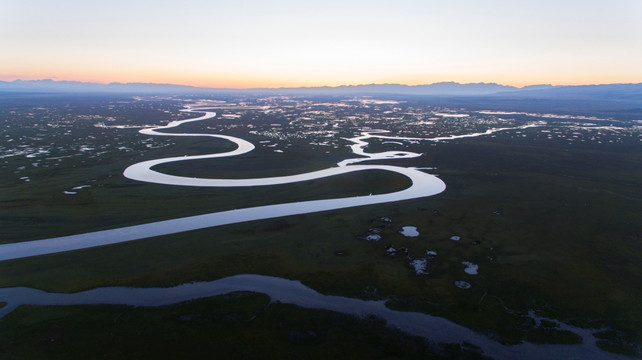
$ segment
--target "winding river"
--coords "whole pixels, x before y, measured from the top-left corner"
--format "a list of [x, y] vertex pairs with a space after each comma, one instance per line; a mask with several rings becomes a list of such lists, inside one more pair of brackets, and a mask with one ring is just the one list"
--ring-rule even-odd
[[[88, 248], [131, 241], [140, 239], [229, 224], [367, 205], [399, 201], [435, 195], [445, 190], [446, 186], [440, 179], [418, 169], [385, 165], [352, 165], [367, 160], [393, 159], [417, 157], [422, 154], [400, 151], [392, 151], [370, 154], [362, 150], [367, 144], [366, 139], [372, 137], [381, 137], [380, 131], [372, 131], [350, 140], [355, 144], [351, 147], [353, 152], [363, 157], [343, 161], [336, 167], [295, 175], [264, 178], [240, 179], [219, 179], [184, 177], [160, 173], [151, 168], [157, 165], [172, 162], [226, 157], [244, 154], [254, 149], [254, 145], [245, 140], [227, 135], [166, 132], [159, 131], [175, 128], [186, 123], [206, 120], [215, 117], [216, 113], [197, 108], [189, 108], [183, 111], [194, 112], [205, 112], [201, 117], [178, 121], [173, 121], [164, 126], [144, 129], [139, 132], [146, 135], [165, 136], [195, 136], [221, 138], [237, 144], [237, 149], [228, 152], [202, 155], [174, 157], [145, 161], [129, 166], [123, 173], [125, 177], [135, 180], [168, 185], [210, 187], [243, 187], [285, 184], [339, 175], [357, 171], [380, 170], [395, 172], [408, 177], [412, 183], [410, 187], [400, 191], [383, 194], [296, 202], [245, 208], [155, 222], [81, 234], [53, 238], [0, 245], [0, 261]], [[407, 138], [387, 137], [385, 138], [403, 139]]]
[[321, 294], [296, 281], [275, 277], [250, 274], [240, 274], [213, 281], [188, 283], [169, 288], [146, 288], [106, 287], [69, 294], [63, 293], [50, 293], [35, 289], [20, 287], [0, 289], [0, 301], [7, 303], [0, 310], [0, 319], [20, 305], [66, 305], [111, 304], [135, 306], [161, 306], [239, 291], [251, 291], [267, 294], [274, 301], [292, 304], [306, 308], [323, 309], [362, 317], [368, 315], [373, 315], [386, 320], [387, 325], [411, 334], [424, 337], [433, 343], [458, 343], [467, 342], [478, 346], [485, 355], [498, 359], [626, 359], [628, 358], [607, 353], [598, 348], [590, 330], [580, 328], [557, 322], [561, 329], [572, 331], [582, 337], [584, 343], [577, 345], [541, 345], [526, 343], [511, 346], [502, 344], [483, 335], [443, 318], [422, 313], [391, 310], [387, 308], [384, 301], [372, 301]]
[[[352, 152], [360, 157], [342, 161], [335, 167], [296, 175], [248, 179], [219, 179], [180, 177], [153, 171], [154, 166], [169, 162], [219, 158], [244, 154], [254, 149], [254, 145], [243, 139], [225, 135], [166, 132], [161, 130], [174, 129], [185, 123], [211, 119], [217, 115], [206, 108], [189, 108], [183, 111], [204, 113], [201, 117], [171, 122], [165, 126], [143, 129], [139, 133], [157, 136], [200, 136], [220, 138], [235, 143], [238, 147], [230, 152], [193, 156], [174, 157], [145, 161], [129, 166], [124, 172], [125, 177], [135, 180], [169, 185], [211, 187], [240, 187], [285, 184], [344, 174], [355, 171], [378, 170], [391, 171], [408, 177], [412, 182], [411, 186], [403, 190], [385, 194], [296, 202], [245, 208], [62, 237], [0, 245], [0, 261], [81, 249], [241, 222], [427, 197], [444, 191], [446, 186], [440, 179], [419, 169], [384, 165], [363, 165], [358, 163], [374, 160], [389, 160], [418, 157], [422, 154], [404, 151], [389, 151], [378, 153], [366, 153], [367, 140], [374, 137], [390, 140], [439, 141], [486, 135], [515, 128], [493, 129], [480, 133], [431, 138], [415, 138], [386, 136], [382, 130], [372, 130], [350, 139]], [[397, 311], [387, 308], [384, 301], [370, 301], [320, 294], [296, 281], [262, 275], [242, 274], [213, 281], [189, 283], [170, 288], [137, 288], [115, 287], [100, 288], [71, 294], [49, 293], [35, 289], [20, 287], [0, 289], [0, 301], [7, 304], [0, 309], [0, 319], [20, 305], [51, 305], [118, 304], [136, 306], [160, 306], [237, 291], [253, 291], [268, 294], [273, 301], [295, 304], [302, 307], [325, 309], [358, 316], [373, 315], [383, 318], [390, 325], [412, 334], [427, 337], [431, 342], [471, 343], [480, 347], [484, 354], [500, 359], [584, 358], [603, 359], [622, 358], [605, 352], [597, 347], [591, 331], [560, 323], [560, 327], [580, 335], [584, 342], [579, 345], [536, 345], [528, 343], [510, 346], [504, 345], [446, 319], [421, 313]]]

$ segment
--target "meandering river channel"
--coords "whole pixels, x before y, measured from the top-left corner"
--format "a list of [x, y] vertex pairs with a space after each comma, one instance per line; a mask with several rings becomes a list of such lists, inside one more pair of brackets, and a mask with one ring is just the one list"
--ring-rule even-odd
[[[368, 144], [364, 140], [371, 137], [381, 137], [377, 131], [369, 132], [350, 140], [355, 143], [351, 148], [360, 158], [346, 160], [334, 167], [317, 171], [287, 176], [246, 179], [219, 179], [184, 177], [160, 173], [151, 168], [155, 166], [170, 162], [210, 159], [239, 155], [254, 150], [254, 145], [243, 139], [225, 135], [166, 132], [159, 131], [176, 128], [184, 123], [207, 120], [216, 116], [216, 112], [202, 111], [197, 108], [185, 110], [191, 112], [205, 112], [203, 116], [185, 120], [169, 122], [166, 126], [144, 129], [139, 132], [148, 135], [171, 136], [199, 136], [221, 138], [235, 143], [238, 147], [230, 152], [202, 155], [174, 157], [145, 161], [129, 166], [123, 173], [125, 177], [135, 180], [170, 185], [208, 187], [243, 187], [285, 184], [339, 175], [357, 171], [382, 170], [399, 173], [409, 178], [412, 182], [411, 186], [403, 190], [386, 194], [306, 201], [262, 206], [231, 210], [100, 231], [54, 238], [0, 245], [0, 261], [81, 249], [119, 243], [152, 237], [229, 224], [352, 207], [399, 201], [434, 195], [444, 191], [447, 186], [440, 179], [418, 169], [384, 165], [351, 165], [365, 160], [394, 159], [416, 157], [422, 154], [400, 151], [392, 151], [370, 154], [362, 150]], [[401, 140], [405, 138], [387, 137]]]
[[362, 317], [368, 315], [373, 315], [386, 320], [388, 326], [392, 326], [410, 334], [424, 337], [434, 343], [458, 343], [467, 342], [478, 346], [485, 355], [498, 359], [627, 359], [603, 351], [597, 347], [590, 330], [578, 328], [558, 322], [561, 329], [572, 331], [582, 337], [583, 343], [579, 345], [539, 345], [527, 343], [512, 346], [504, 345], [462, 326], [443, 318], [422, 313], [391, 310], [385, 306], [385, 301], [372, 301], [320, 294], [297, 281], [268, 276], [249, 274], [240, 274], [213, 281], [188, 283], [169, 288], [146, 288], [106, 287], [69, 294], [63, 293], [48, 293], [40, 290], [22, 287], [6, 288], [0, 289], [0, 302], [7, 302], [0, 310], [0, 319], [20, 305], [63, 305], [114, 304], [136, 306], [161, 306], [238, 291], [252, 291], [266, 294], [274, 301], [293, 304], [306, 308], [323, 309]]
[[[373, 160], [389, 160], [418, 157], [422, 154], [404, 151], [389, 151], [378, 153], [366, 153], [367, 139], [376, 137], [388, 140], [440, 141], [485, 135], [510, 128], [493, 129], [480, 133], [430, 138], [414, 138], [387, 136], [380, 130], [372, 130], [350, 139], [352, 152], [360, 157], [341, 161], [336, 167], [295, 175], [265, 178], [233, 179], [192, 178], [165, 174], [152, 170], [154, 166], [170, 162], [218, 158], [238, 155], [253, 151], [254, 145], [243, 139], [224, 135], [163, 132], [189, 122], [209, 120], [217, 114], [204, 108], [189, 108], [183, 111], [205, 113], [201, 117], [171, 122], [167, 125], [140, 130], [141, 134], [159, 136], [203, 136], [223, 139], [236, 143], [237, 149], [228, 152], [194, 156], [173, 157], [146, 161], [129, 166], [124, 172], [125, 177], [135, 180], [169, 185], [211, 187], [240, 187], [285, 184], [344, 174], [355, 171], [378, 170], [391, 171], [408, 177], [412, 183], [410, 187], [393, 193], [278, 204], [238, 209], [62, 237], [0, 245], [0, 261], [81, 249], [241, 222], [405, 200], [435, 195], [445, 190], [446, 186], [440, 179], [419, 169], [385, 165], [362, 165], [357, 163]], [[390, 325], [409, 333], [425, 337], [434, 342], [468, 342], [479, 346], [484, 354], [500, 359], [586, 358], [601, 359], [617, 359], [621, 357], [604, 352], [596, 346], [591, 331], [560, 323], [561, 328], [575, 332], [585, 340], [581, 345], [536, 345], [528, 343], [510, 346], [504, 345], [446, 319], [421, 313], [397, 311], [387, 308], [384, 301], [370, 301], [320, 294], [296, 281], [260, 275], [242, 274], [213, 281], [189, 283], [170, 288], [134, 288], [116, 287], [100, 288], [71, 294], [53, 293], [22, 287], [0, 289], [0, 302], [7, 302], [0, 310], [0, 318], [23, 304], [42, 305], [117, 304], [137, 306], [160, 306], [237, 291], [253, 291], [268, 294], [273, 301], [295, 304], [302, 307], [325, 309], [358, 316], [373, 315], [383, 318]]]

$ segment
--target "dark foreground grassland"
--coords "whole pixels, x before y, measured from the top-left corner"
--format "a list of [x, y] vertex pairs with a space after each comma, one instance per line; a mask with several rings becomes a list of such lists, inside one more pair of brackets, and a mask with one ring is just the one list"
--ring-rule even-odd
[[[50, 291], [70, 292], [105, 286], [169, 286], [197, 280], [210, 280], [241, 273], [255, 273], [295, 279], [320, 292], [369, 299], [391, 299], [388, 306], [439, 315], [510, 344], [525, 340], [537, 343], [576, 343], [578, 337], [547, 322], [537, 327], [526, 311], [597, 330], [602, 349], [632, 355], [642, 342], [642, 270], [642, 187], [642, 155], [638, 146], [569, 146], [563, 143], [522, 141], [499, 135], [495, 138], [476, 138], [436, 144], [419, 144], [408, 150], [427, 153], [423, 157], [393, 163], [402, 166], [432, 167], [448, 186], [444, 193], [423, 199], [238, 224], [74, 252], [0, 262], [0, 287], [27, 286]], [[435, 353], [419, 339], [399, 335], [374, 319], [360, 320], [323, 311], [305, 310], [290, 305], [272, 304], [263, 295], [237, 294], [156, 309], [103, 306], [79, 307], [21, 307], [0, 321], [0, 346], [8, 358], [86, 358], [86, 354], [115, 358], [147, 351], [172, 359], [187, 351], [203, 358], [218, 348], [231, 358], [276, 357], [413, 357]], [[404, 179], [375, 172], [354, 178], [318, 180], [317, 184], [298, 184], [269, 190], [270, 198], [265, 198], [265, 188], [235, 193], [140, 184], [121, 179], [105, 181], [116, 186], [94, 189], [88, 207], [79, 206], [77, 215], [62, 211], [47, 218], [62, 217], [94, 221], [101, 227], [120, 226], [117, 219], [168, 218], [219, 210], [222, 204], [240, 203], [258, 205], [274, 198], [288, 200], [334, 196], [351, 194], [389, 191], [405, 187]], [[427, 249], [439, 253], [428, 265], [428, 275], [415, 275], [405, 254], [387, 255], [384, 246], [407, 247], [409, 258], [424, 258]], [[110, 192], [119, 200], [130, 197], [132, 202], [120, 209], [115, 206], [111, 225], [90, 215], [108, 208]], [[373, 226], [383, 229], [381, 242], [366, 242], [365, 237]], [[398, 232], [406, 225], [417, 226], [421, 236], [407, 239]], [[33, 216], [35, 225], [51, 206], [66, 207], [54, 199]], [[462, 260], [479, 264], [479, 275], [465, 274]], [[453, 286], [458, 279], [472, 284], [467, 291]], [[326, 165], [317, 156], [306, 163], [322, 168]], [[449, 347], [452, 357], [474, 356]], [[178, 166], [167, 170], [179, 172], [187, 170]], [[454, 234], [462, 237], [458, 242], [448, 239]], [[382, 222], [381, 216], [391, 217], [392, 223]], [[98, 345], [89, 348], [89, 339]]]
[[474, 348], [448, 344], [433, 345], [418, 337], [414, 337], [386, 327], [385, 323], [375, 318], [358, 318], [320, 310], [308, 310], [285, 304], [271, 303], [266, 295], [240, 292], [176, 305], [156, 308], [132, 308], [120, 306], [90, 306], [41, 308], [25, 306], [6, 317], [0, 324], [0, 355], [4, 359], [139, 359], [143, 358], [164, 359], [188, 358], [193, 359], [223, 358], [228, 359], [272, 359], [295, 358], [317, 359], [340, 358], [366, 358], [481, 359]]

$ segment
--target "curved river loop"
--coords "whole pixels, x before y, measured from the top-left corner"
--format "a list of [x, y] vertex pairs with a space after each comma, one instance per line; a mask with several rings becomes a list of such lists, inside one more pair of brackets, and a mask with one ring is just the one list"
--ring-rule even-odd
[[[413, 183], [404, 190], [383, 194], [277, 204], [224, 211], [68, 236], [0, 245], [0, 261], [16, 259], [114, 244], [146, 238], [235, 223], [412, 199], [430, 196], [443, 192], [447, 186], [440, 179], [419, 169], [385, 165], [364, 165], [359, 163], [375, 160], [392, 160], [418, 157], [422, 154], [404, 151], [389, 151], [378, 153], [365, 153], [369, 138], [379, 138], [388, 140], [441, 141], [486, 135], [499, 131], [517, 129], [513, 128], [490, 129], [486, 132], [430, 138], [384, 136], [385, 130], [370, 130], [350, 139], [352, 152], [361, 157], [343, 160], [335, 167], [296, 175], [247, 179], [217, 179], [184, 177], [165, 174], [152, 170], [153, 166], [171, 162], [220, 158], [244, 154], [253, 150], [255, 145], [245, 140], [227, 135], [162, 132], [189, 122], [204, 121], [215, 117], [216, 113], [204, 108], [188, 108], [181, 111], [205, 113], [201, 117], [171, 122], [164, 126], [142, 129], [141, 134], [157, 136], [197, 136], [218, 138], [234, 142], [238, 147], [230, 152], [203, 155], [174, 157], [146, 161], [134, 164], [125, 169], [124, 176], [132, 180], [178, 186], [219, 187], [242, 187], [286, 184], [344, 174], [357, 171], [380, 170], [394, 172], [408, 177]], [[467, 342], [478, 346], [485, 355], [500, 359], [584, 358], [601, 359], [622, 358], [598, 349], [591, 331], [557, 322], [561, 328], [574, 332], [582, 337], [584, 343], [577, 345], [538, 345], [527, 343], [516, 345], [504, 345], [444, 318], [413, 312], [396, 311], [387, 308], [384, 301], [371, 301], [320, 294], [297, 281], [254, 274], [241, 274], [212, 281], [189, 283], [170, 288], [144, 288], [106, 287], [71, 294], [49, 293], [40, 290], [22, 287], [0, 289], [0, 301], [7, 304], [0, 309], [0, 319], [20, 305], [55, 305], [118, 304], [136, 306], [161, 306], [238, 291], [253, 291], [267, 294], [274, 301], [294, 304], [302, 307], [323, 309], [360, 316], [374, 315], [385, 319], [389, 325], [411, 334], [422, 336], [433, 342], [463, 343]]]
[[[81, 249], [118, 243], [193, 230], [242, 222], [368, 205], [406, 200], [435, 195], [445, 190], [446, 186], [440, 179], [415, 168], [409, 168], [386, 165], [352, 165], [361, 162], [371, 160], [409, 158], [421, 156], [421, 154], [401, 151], [391, 151], [373, 154], [365, 153], [362, 149], [368, 144], [364, 140], [371, 137], [382, 137], [379, 131], [372, 131], [350, 140], [354, 143], [352, 151], [364, 157], [345, 160], [335, 167], [296, 175], [263, 178], [241, 179], [219, 179], [184, 177], [160, 173], [151, 168], [157, 165], [172, 162], [228, 157], [244, 154], [253, 150], [255, 146], [246, 140], [230, 136], [213, 134], [173, 133], [159, 131], [175, 128], [186, 123], [207, 120], [216, 116], [215, 112], [204, 111], [205, 115], [195, 118], [171, 122], [164, 126], [142, 129], [140, 134], [160, 136], [195, 136], [221, 138], [237, 144], [237, 149], [228, 152], [202, 155], [173, 157], [140, 162], [126, 168], [123, 175], [130, 179], [147, 182], [169, 185], [207, 187], [247, 187], [286, 184], [339, 175], [357, 171], [382, 170], [394, 172], [408, 177], [412, 182], [411, 186], [401, 191], [383, 194], [296, 202], [237, 209], [100, 231], [41, 240], [30, 241], [0, 245], [0, 261]], [[204, 112], [197, 108], [188, 108], [187, 112]]]

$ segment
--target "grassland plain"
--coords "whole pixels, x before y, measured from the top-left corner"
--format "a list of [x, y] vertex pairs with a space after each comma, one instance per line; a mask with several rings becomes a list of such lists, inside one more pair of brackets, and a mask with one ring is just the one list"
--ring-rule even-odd
[[[540, 144], [499, 135], [493, 138], [476, 138], [443, 143], [409, 145], [408, 150], [426, 153], [422, 158], [394, 161], [398, 166], [438, 167], [435, 171], [449, 185], [445, 193], [432, 197], [395, 203], [224, 226], [105, 247], [4, 262], [0, 262], [0, 287], [28, 286], [50, 291], [70, 292], [110, 285], [167, 286], [193, 281], [215, 279], [239, 273], [255, 273], [297, 279], [319, 292], [370, 299], [390, 299], [391, 308], [419, 310], [444, 317], [512, 344], [519, 341], [574, 343], [578, 338], [549, 324], [538, 327], [524, 314], [532, 309], [552, 318], [587, 327], [603, 328], [601, 346], [610, 351], [632, 354], [642, 341], [640, 270], [642, 252], [640, 239], [642, 156], [638, 148], [612, 145], [568, 147], [564, 142]], [[62, 357], [73, 352], [73, 344], [85, 332], [99, 336], [118, 314], [135, 314], [124, 327], [143, 329], [151, 325], [171, 331], [171, 351], [206, 351], [217, 343], [195, 342], [191, 334], [198, 329], [224, 340], [230, 327], [224, 315], [206, 315], [207, 321], [193, 320], [188, 327], [175, 326], [177, 315], [209, 313], [188, 308], [213, 301], [223, 314], [256, 314], [256, 318], [229, 332], [243, 339], [247, 331], [263, 336], [265, 348], [251, 348], [257, 351], [318, 351], [331, 343], [336, 353], [351, 354], [340, 338], [352, 339], [356, 349], [371, 349], [373, 356], [412, 356], [429, 353], [419, 340], [410, 337], [378, 350], [375, 343], [398, 336], [371, 320], [361, 321], [325, 312], [280, 305], [266, 306], [260, 295], [243, 295], [240, 303], [219, 298], [159, 309], [128, 309], [123, 307], [21, 308], [3, 319], [1, 325], [9, 354], [37, 354]], [[37, 187], [4, 195], [3, 212], [9, 241], [22, 240], [173, 217], [215, 211], [231, 204], [263, 204], [267, 190], [219, 191], [134, 183], [117, 175], [123, 165], [116, 160], [86, 164], [76, 171], [55, 173]], [[369, 172], [350, 178], [329, 179], [268, 189], [271, 199], [293, 200], [390, 191], [406, 186], [405, 179], [378, 172]], [[345, 154], [340, 149], [330, 154], [320, 151], [292, 151], [288, 158], [307, 169], [321, 168]], [[266, 149], [249, 159], [224, 165], [232, 177], [249, 163], [259, 166], [262, 176], [281, 171], [299, 171], [264, 164], [274, 153]], [[424, 258], [427, 249], [439, 254], [428, 266], [429, 275], [416, 276], [405, 255], [388, 256], [383, 245], [408, 248], [410, 258]], [[200, 151], [201, 143], [193, 139], [145, 156], [154, 157], [164, 152]], [[96, 178], [103, 184], [67, 197], [59, 189]], [[71, 341], [58, 348], [45, 341], [61, 328]], [[407, 239], [398, 232], [405, 225], [417, 226], [421, 236]], [[462, 260], [479, 264], [479, 276], [466, 275]], [[373, 226], [381, 229], [381, 242], [369, 242], [364, 240]], [[304, 334], [308, 331], [334, 333], [323, 341]], [[468, 291], [453, 286], [455, 280], [465, 280], [474, 285]], [[137, 340], [152, 341], [137, 332], [128, 338], [133, 349]], [[286, 322], [287, 335], [268, 331]], [[367, 330], [367, 338], [355, 336], [352, 327]], [[170, 165], [164, 170], [179, 173], [189, 169]], [[241, 346], [234, 342], [227, 349], [235, 353]], [[381, 221], [382, 216], [391, 217], [392, 223]], [[452, 235], [462, 236], [460, 241], [449, 240]], [[85, 315], [96, 322], [81, 320]]]
[[[179, 358], [210, 359], [214, 356], [229, 359], [267, 359], [298, 358], [322, 359], [333, 358], [409, 358], [440, 359], [444, 358], [481, 359], [474, 347], [466, 348], [448, 346], [432, 347], [421, 338], [410, 336], [385, 326], [384, 322], [374, 318], [359, 319], [327, 311], [302, 309], [294, 306], [270, 302], [266, 295], [241, 292], [159, 308], [132, 308], [120, 306], [90, 306], [41, 308], [24, 307], [16, 311], [0, 324], [0, 331], [9, 323], [19, 325], [0, 339], [0, 354], [7, 359], [84, 359], [88, 358], [107, 359], [138, 359], [142, 358], [171, 359]], [[40, 340], [34, 347], [34, 337]], [[87, 331], [77, 332], [84, 327]]]

